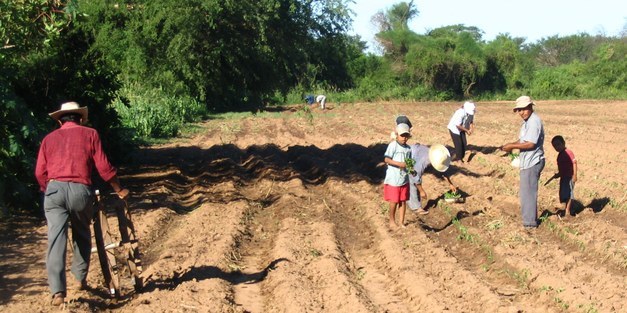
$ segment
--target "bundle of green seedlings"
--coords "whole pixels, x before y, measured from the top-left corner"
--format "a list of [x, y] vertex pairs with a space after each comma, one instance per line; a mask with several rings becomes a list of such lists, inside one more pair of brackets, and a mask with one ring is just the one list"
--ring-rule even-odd
[[416, 171], [414, 170], [415, 160], [412, 158], [406, 158], [405, 161], [406, 166], [405, 170], [409, 173], [414, 176], [416, 175]]
[[444, 195], [444, 198], [447, 199], [457, 199], [461, 198], [461, 194], [455, 191], [449, 190], [451, 191], [447, 191]]

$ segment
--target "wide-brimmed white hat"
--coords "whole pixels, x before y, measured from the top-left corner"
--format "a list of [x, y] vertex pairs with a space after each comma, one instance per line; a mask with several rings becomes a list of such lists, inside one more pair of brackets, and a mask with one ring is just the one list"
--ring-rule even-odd
[[429, 152], [429, 158], [430, 162], [434, 169], [440, 172], [445, 172], [449, 168], [451, 161], [451, 157], [449, 152], [447, 148], [440, 144], [435, 144], [430, 147]]
[[49, 114], [53, 119], [57, 120], [61, 117], [66, 114], [73, 113], [77, 113], [81, 115], [83, 122], [83, 123], [87, 122], [88, 116], [88, 108], [86, 107], [80, 107], [78, 103], [74, 102], [67, 102], [62, 104], [60, 110], [50, 113]]
[[522, 96], [516, 99], [516, 104], [513, 110], [526, 108], [527, 106], [535, 104], [529, 96]]

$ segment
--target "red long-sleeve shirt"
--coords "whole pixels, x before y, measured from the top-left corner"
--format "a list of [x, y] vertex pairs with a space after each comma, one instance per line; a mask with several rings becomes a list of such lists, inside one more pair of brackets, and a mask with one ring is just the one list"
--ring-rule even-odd
[[52, 179], [61, 181], [81, 183], [87, 185], [92, 185], [91, 176], [94, 166], [100, 175], [106, 182], [116, 176], [116, 169], [111, 165], [102, 149], [101, 141], [96, 130], [88, 127], [81, 126], [73, 122], [66, 122], [58, 129], [48, 134], [42, 141], [39, 152], [35, 171], [35, 175], [42, 191], [45, 191], [48, 181]]

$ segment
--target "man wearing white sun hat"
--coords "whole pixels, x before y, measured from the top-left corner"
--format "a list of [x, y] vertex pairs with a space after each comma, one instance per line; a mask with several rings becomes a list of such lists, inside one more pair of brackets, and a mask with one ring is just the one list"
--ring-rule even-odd
[[502, 151], [510, 152], [514, 149], [519, 149], [520, 153], [519, 157], [520, 163], [520, 186], [519, 194], [523, 224], [525, 228], [532, 229], [537, 227], [537, 209], [538, 187], [539, 178], [545, 165], [545, 160], [543, 146], [545, 136], [542, 121], [539, 116], [535, 113], [533, 108], [535, 104], [529, 96], [522, 96], [516, 99], [514, 110], [523, 120], [519, 134], [519, 140], [506, 144], [501, 147]]
[[447, 148], [440, 144], [435, 144], [430, 147], [416, 143], [411, 146], [411, 156], [414, 161], [414, 165], [413, 170], [409, 178], [410, 195], [407, 204], [411, 210], [419, 214], [429, 214], [425, 208], [428, 201], [428, 197], [426, 192], [423, 187], [423, 182], [422, 177], [425, 172], [432, 168], [436, 170], [439, 175], [448, 182], [451, 189], [456, 192], [457, 188], [452, 182], [450, 178], [446, 173], [450, 165], [451, 161], [450, 153]]

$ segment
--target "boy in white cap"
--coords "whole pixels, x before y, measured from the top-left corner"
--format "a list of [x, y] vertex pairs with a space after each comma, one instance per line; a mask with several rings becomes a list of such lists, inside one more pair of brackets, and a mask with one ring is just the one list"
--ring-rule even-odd
[[437, 144], [430, 147], [416, 143], [410, 146], [412, 158], [415, 161], [412, 174], [409, 177], [410, 186], [409, 190], [410, 194], [408, 202], [408, 207], [413, 211], [419, 214], [429, 214], [425, 208], [428, 201], [428, 197], [426, 192], [423, 187], [422, 175], [428, 170], [432, 168], [438, 172], [438, 174], [443, 174], [442, 178], [446, 180], [453, 191], [457, 193], [457, 188], [452, 182], [449, 175], [445, 174], [450, 165], [451, 159], [448, 149], [441, 144]]
[[545, 160], [543, 146], [545, 138], [542, 120], [533, 110], [534, 103], [529, 96], [522, 96], [517, 98], [515, 106], [513, 110], [518, 113], [523, 120], [519, 133], [519, 140], [503, 145], [500, 150], [510, 152], [514, 149], [519, 149], [520, 153], [519, 157], [520, 163], [520, 185], [519, 196], [521, 207], [521, 212], [524, 228], [531, 229], [538, 227], [537, 217], [538, 182], [542, 171], [545, 165]]
[[389, 144], [384, 155], [384, 160], [387, 165], [386, 175], [384, 181], [384, 200], [389, 202], [389, 226], [393, 229], [399, 226], [395, 219], [397, 208], [399, 213], [400, 226], [404, 226], [406, 203], [409, 197], [409, 179], [407, 170], [405, 160], [411, 157], [411, 150], [407, 143], [408, 139], [411, 137], [409, 125], [402, 123], [397, 125], [396, 130], [396, 139]]

